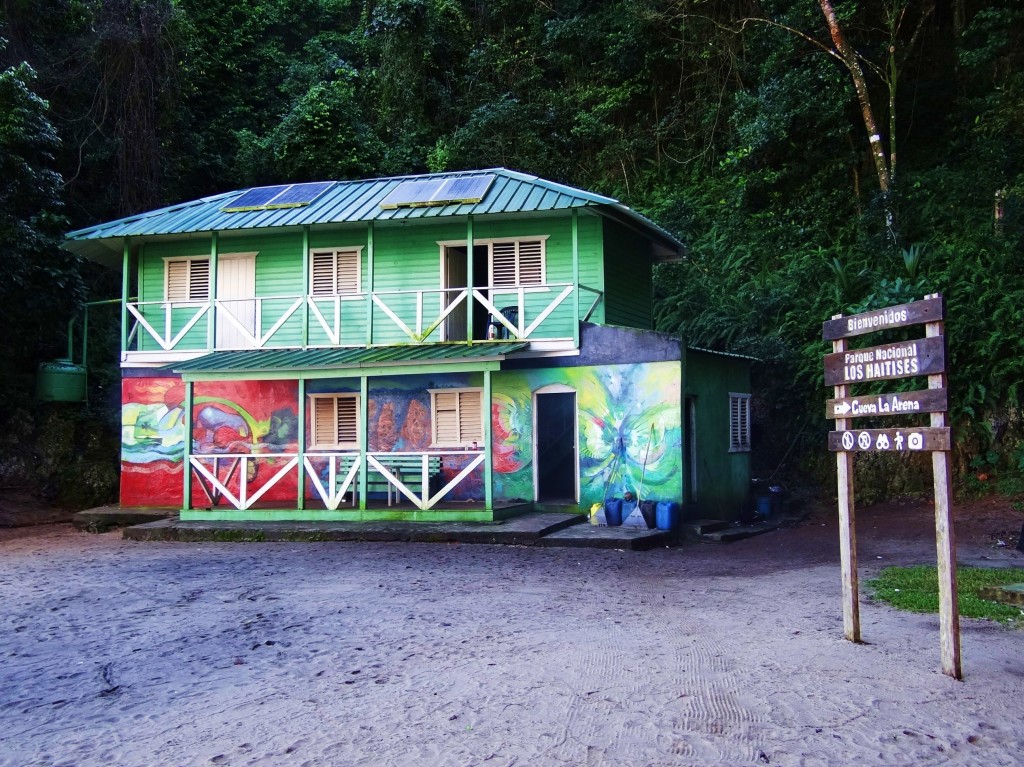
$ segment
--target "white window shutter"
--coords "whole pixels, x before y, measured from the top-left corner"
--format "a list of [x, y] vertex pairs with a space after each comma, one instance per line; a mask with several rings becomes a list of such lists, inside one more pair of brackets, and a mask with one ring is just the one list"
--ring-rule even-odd
[[441, 445], [459, 445], [458, 398], [457, 392], [438, 392], [434, 394], [434, 421], [435, 443]]
[[534, 241], [522, 241], [518, 243], [519, 249], [519, 277], [518, 284], [544, 284], [544, 242], [540, 240]]
[[184, 260], [166, 262], [166, 301], [187, 301], [189, 294], [189, 262]]
[[481, 399], [481, 391], [464, 391], [459, 393], [459, 442], [465, 446], [473, 442], [481, 443], [483, 439], [483, 429]]
[[314, 444], [318, 446], [330, 446], [336, 444], [336, 431], [335, 402], [333, 398], [327, 397], [318, 397], [314, 400]]
[[311, 295], [335, 295], [335, 260], [333, 252], [316, 252], [311, 255], [311, 280], [310, 291]]
[[492, 270], [491, 283], [493, 287], [507, 287], [517, 285], [517, 242], [492, 243]]
[[202, 259], [193, 259], [188, 262], [189, 266], [189, 300], [194, 301], [207, 301], [210, 297], [210, 264], [209, 259], [204, 258]]
[[337, 251], [336, 256], [336, 290], [338, 294], [351, 294], [360, 292], [360, 252], [356, 250], [349, 251]]
[[358, 445], [358, 400], [355, 396], [337, 397], [337, 410], [336, 427], [337, 445]]

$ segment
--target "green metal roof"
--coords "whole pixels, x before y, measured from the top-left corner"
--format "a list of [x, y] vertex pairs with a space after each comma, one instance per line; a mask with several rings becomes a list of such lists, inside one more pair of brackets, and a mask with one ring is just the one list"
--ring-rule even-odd
[[390, 366], [394, 367], [466, 363], [479, 363], [487, 361], [500, 361], [506, 355], [526, 348], [529, 344], [525, 342], [484, 342], [471, 344], [430, 344], [345, 348], [221, 351], [169, 365], [164, 368], [193, 377], [217, 373], [247, 373], [273, 371], [326, 371]]
[[[640, 229], [656, 244], [659, 259], [668, 260], [680, 257], [684, 245], [667, 231], [614, 199], [503, 168], [481, 170], [332, 182], [330, 187], [309, 204], [293, 207], [225, 212], [231, 203], [252, 190], [238, 190], [175, 205], [68, 232], [64, 247], [89, 258], [113, 265], [119, 264], [124, 238], [194, 235], [211, 232], [378, 221], [426, 220], [456, 216], [543, 212], [588, 209]], [[478, 179], [489, 175], [495, 177], [479, 202], [455, 202], [450, 204], [383, 208], [380, 203], [403, 182], [414, 180]]]

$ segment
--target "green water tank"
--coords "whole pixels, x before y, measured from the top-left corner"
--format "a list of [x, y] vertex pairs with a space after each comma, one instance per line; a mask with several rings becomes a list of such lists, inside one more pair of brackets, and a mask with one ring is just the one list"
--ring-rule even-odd
[[40, 363], [37, 370], [36, 387], [36, 399], [46, 401], [69, 402], [83, 402], [86, 397], [86, 368], [73, 363], [68, 359], [60, 359], [55, 361]]

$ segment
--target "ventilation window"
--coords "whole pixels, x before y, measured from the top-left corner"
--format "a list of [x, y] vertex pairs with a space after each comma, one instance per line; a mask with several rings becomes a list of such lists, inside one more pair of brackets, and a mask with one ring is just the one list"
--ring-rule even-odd
[[328, 296], [359, 293], [361, 288], [360, 271], [361, 251], [357, 249], [341, 249], [337, 250], [317, 250], [311, 252], [310, 285], [310, 294], [316, 296]]
[[194, 257], [169, 259], [165, 260], [165, 300], [172, 302], [204, 302], [210, 299], [210, 262], [209, 257]]
[[482, 389], [446, 389], [444, 390], [431, 390], [432, 418], [432, 447], [470, 447], [483, 441], [483, 422]]
[[729, 393], [729, 452], [745, 452], [751, 450], [750, 431], [750, 394]]
[[539, 285], [545, 283], [545, 239], [532, 239], [530, 240], [499, 241], [490, 243], [491, 253], [491, 287], [508, 287], [522, 285]]
[[313, 449], [350, 449], [359, 447], [359, 396], [355, 394], [326, 394], [312, 396], [312, 413]]

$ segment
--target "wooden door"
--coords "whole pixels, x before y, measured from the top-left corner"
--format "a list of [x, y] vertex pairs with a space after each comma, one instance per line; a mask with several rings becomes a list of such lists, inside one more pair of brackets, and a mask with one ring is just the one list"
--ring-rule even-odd
[[223, 255], [218, 258], [217, 267], [217, 289], [216, 296], [218, 303], [216, 331], [216, 348], [221, 349], [240, 349], [253, 348], [257, 345], [238, 326], [245, 328], [251, 336], [256, 336], [255, 267], [255, 254], [245, 255]]

